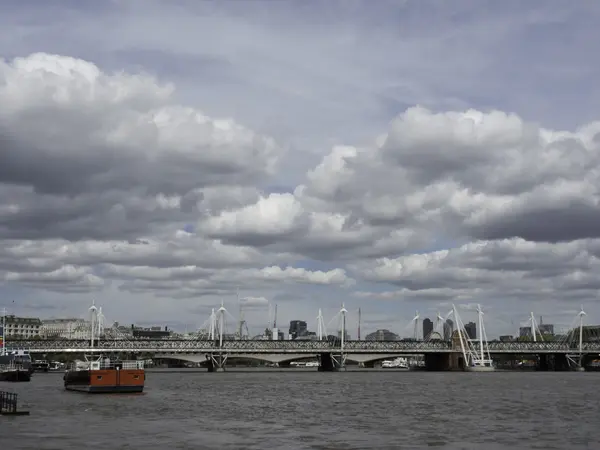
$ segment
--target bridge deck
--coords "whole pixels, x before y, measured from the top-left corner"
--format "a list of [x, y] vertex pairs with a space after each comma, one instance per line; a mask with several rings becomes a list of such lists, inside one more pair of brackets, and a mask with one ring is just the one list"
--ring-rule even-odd
[[[314, 354], [341, 350], [339, 342], [317, 341], [283, 341], [249, 340], [225, 341], [220, 349], [218, 342], [203, 340], [187, 340], [165, 339], [161, 340], [139, 339], [127, 340], [123, 339], [111, 340], [107, 339], [96, 341], [92, 351], [89, 340], [55, 339], [53, 340], [13, 340], [6, 342], [7, 349], [25, 349], [35, 353], [70, 353], [95, 352], [208, 353], [221, 351], [233, 354], [256, 353], [280, 354], [291, 353]], [[357, 354], [374, 353], [387, 353], [392, 354], [415, 353], [421, 354], [432, 353], [457, 353], [461, 351], [459, 347], [453, 347], [450, 342], [439, 341], [431, 342], [409, 341], [346, 341], [344, 345], [344, 352]], [[490, 353], [501, 354], [579, 353], [578, 345], [553, 342], [491, 342], [488, 344]], [[586, 353], [600, 353], [600, 342], [588, 342], [583, 344], [582, 351]]]

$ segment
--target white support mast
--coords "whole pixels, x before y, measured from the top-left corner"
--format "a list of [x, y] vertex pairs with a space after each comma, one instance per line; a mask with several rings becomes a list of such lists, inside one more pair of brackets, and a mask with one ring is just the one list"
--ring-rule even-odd
[[321, 309], [319, 309], [317, 319], [317, 336], [319, 341], [323, 340], [323, 338], [326, 332], [325, 329], [324, 320]]
[[587, 315], [583, 309], [582, 305], [579, 314], [579, 319], [580, 317], [579, 324], [579, 353], [581, 361], [582, 361], [583, 355], [583, 328], [584, 316]]
[[345, 338], [346, 328], [346, 315], [347, 311], [345, 308], [344, 304], [342, 302], [342, 307], [340, 311], [342, 319], [341, 324], [341, 349], [343, 355]]
[[340, 368], [345, 368], [345, 360], [346, 358], [344, 353], [344, 349], [346, 329], [346, 315], [347, 311], [344, 304], [343, 302], [340, 312], [341, 316], [341, 330], [340, 353]]
[[97, 309], [95, 305], [95, 301], [92, 301], [92, 305], [89, 309], [90, 313], [90, 330], [91, 348], [92, 352], [94, 349], [94, 344], [96, 327]]
[[463, 330], [462, 323], [459, 316], [455, 306], [453, 303], [452, 307], [452, 311], [457, 325], [457, 329], [461, 348], [463, 355], [465, 367], [470, 366], [470, 358], [468, 357], [463, 338]]
[[224, 307], [223, 301], [222, 300], [221, 306], [218, 310], [219, 316], [219, 349], [222, 350], [223, 344], [223, 337], [225, 322], [225, 314], [226, 310]]
[[478, 317], [478, 326], [480, 331], [479, 334], [480, 357], [480, 360], [483, 364], [484, 358], [484, 340], [483, 342], [485, 331], [484, 332], [483, 317], [483, 313], [481, 309], [481, 307], [478, 303], [477, 307]]
[[539, 335], [540, 340], [544, 340], [543, 336], [535, 319], [534, 313], [532, 312], [531, 311], [529, 321], [531, 324], [531, 331], [534, 343], [535, 342], [537, 342], [537, 338]]
[[475, 347], [474, 342], [467, 338], [466, 329], [454, 304], [452, 312], [453, 312], [456, 323], [462, 351], [465, 359], [465, 369], [469, 371], [474, 371], [483, 372], [494, 371], [493, 361], [490, 356], [483, 318], [483, 312], [480, 305], [477, 305], [479, 333], [479, 339], [477, 340], [479, 347], [479, 352]]
[[104, 334], [105, 318], [102, 311], [102, 307], [98, 307], [97, 324], [97, 335], [99, 339]]
[[214, 308], [212, 308], [210, 319], [209, 332], [209, 339], [214, 342], [215, 338], [216, 318], [216, 316]]
[[414, 318], [413, 317], [414, 325], [414, 339], [417, 340], [418, 340], [419, 332], [419, 317], [420, 319], [419, 311], [416, 311], [416, 314]]
[[579, 312], [571, 325], [571, 329], [569, 333], [569, 345], [572, 347], [576, 331], [574, 330], [578, 329], [577, 335], [578, 333], [577, 351], [567, 355], [566, 354], [569, 366], [574, 370], [584, 372], [585, 370], [584, 351], [583, 347], [584, 317], [587, 315], [582, 306]]

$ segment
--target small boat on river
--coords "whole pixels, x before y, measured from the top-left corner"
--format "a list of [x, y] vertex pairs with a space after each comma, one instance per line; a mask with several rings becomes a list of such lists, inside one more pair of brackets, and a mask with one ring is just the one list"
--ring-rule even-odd
[[63, 377], [65, 390], [76, 391], [88, 393], [139, 393], [143, 392], [145, 381], [144, 361], [112, 359], [101, 355], [94, 358], [86, 357], [86, 361], [76, 361], [67, 369]]

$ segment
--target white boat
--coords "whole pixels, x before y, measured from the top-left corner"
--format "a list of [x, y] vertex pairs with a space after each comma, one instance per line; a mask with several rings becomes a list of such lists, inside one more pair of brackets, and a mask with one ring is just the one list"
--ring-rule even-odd
[[408, 364], [407, 359], [402, 357], [399, 357], [393, 360], [384, 360], [381, 365], [382, 369], [383, 368], [405, 369], [408, 370]]
[[495, 371], [495, 367], [493, 365], [490, 360], [490, 365], [479, 365], [467, 366], [464, 371], [473, 372], [491, 372]]

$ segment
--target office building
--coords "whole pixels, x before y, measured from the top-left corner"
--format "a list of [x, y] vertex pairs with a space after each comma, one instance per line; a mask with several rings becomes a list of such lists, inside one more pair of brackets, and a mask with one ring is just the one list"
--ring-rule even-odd
[[470, 322], [465, 325], [465, 330], [469, 339], [476, 339], [477, 337], [477, 330], [476, 323], [472, 322]]
[[365, 339], [368, 341], [395, 341], [398, 339], [398, 335], [386, 329], [380, 329], [376, 331], [368, 334]]
[[425, 318], [423, 321], [423, 338], [425, 339], [429, 338], [431, 334], [433, 331], [433, 323], [429, 318]]
[[31, 318], [19, 317], [12, 315], [7, 315], [5, 318], [5, 323], [6, 327], [4, 331], [6, 338], [25, 338], [23, 339], [33, 338], [40, 335], [40, 331], [42, 324], [41, 320], [38, 318]]
[[290, 323], [289, 331], [290, 339], [295, 339], [300, 336], [304, 336], [307, 332], [307, 322], [299, 320], [291, 320]]

